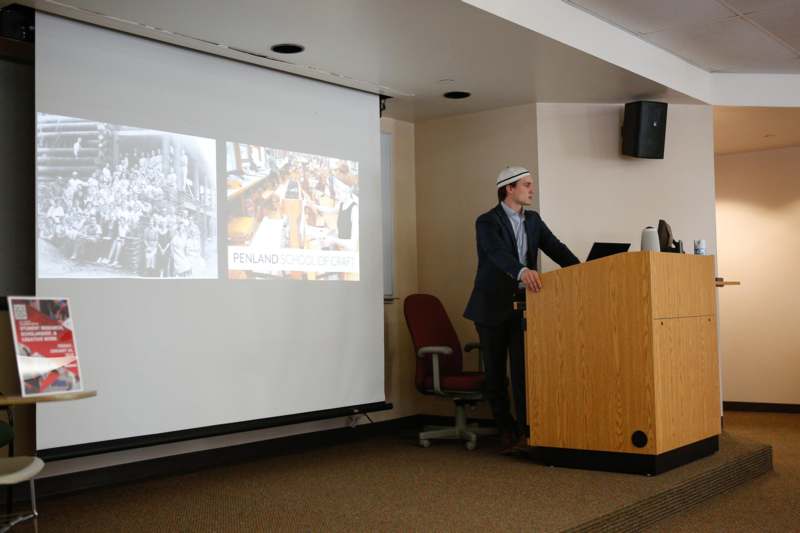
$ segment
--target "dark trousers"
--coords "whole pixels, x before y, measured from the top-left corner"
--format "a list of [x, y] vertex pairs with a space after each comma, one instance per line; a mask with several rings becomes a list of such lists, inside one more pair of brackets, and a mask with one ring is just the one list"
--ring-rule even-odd
[[[525, 383], [524, 338], [522, 327], [522, 312], [515, 312], [512, 319], [495, 326], [476, 324], [485, 370], [485, 393], [489, 400], [498, 427], [501, 432], [512, 432], [519, 436], [525, 435], [525, 428], [527, 424]], [[516, 418], [516, 422], [511, 414], [507, 382], [508, 365], [510, 361], [510, 374]]]

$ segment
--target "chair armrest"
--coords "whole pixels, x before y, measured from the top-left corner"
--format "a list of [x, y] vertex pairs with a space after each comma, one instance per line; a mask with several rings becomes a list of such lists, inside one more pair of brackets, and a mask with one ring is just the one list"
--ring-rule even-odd
[[422, 358], [427, 355], [438, 354], [449, 355], [453, 353], [453, 349], [448, 346], [426, 346], [419, 349], [417, 353], [417, 357]]
[[433, 382], [435, 394], [444, 395], [441, 389], [440, 379], [439, 356], [440, 354], [445, 355], [449, 355], [453, 352], [452, 348], [445, 346], [426, 346], [428, 347], [423, 347], [418, 350], [417, 355], [420, 359], [430, 354], [432, 358], [433, 372]]

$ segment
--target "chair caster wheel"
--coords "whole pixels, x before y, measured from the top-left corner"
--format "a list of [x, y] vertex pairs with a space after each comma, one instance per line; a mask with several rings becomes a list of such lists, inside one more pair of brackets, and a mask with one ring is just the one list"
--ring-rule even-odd
[[477, 443], [474, 441], [467, 441], [466, 440], [465, 445], [466, 450], [470, 451], [475, 450], [476, 446]]
[[429, 448], [431, 445], [431, 441], [428, 439], [420, 439], [419, 441], [419, 445], [424, 448]]

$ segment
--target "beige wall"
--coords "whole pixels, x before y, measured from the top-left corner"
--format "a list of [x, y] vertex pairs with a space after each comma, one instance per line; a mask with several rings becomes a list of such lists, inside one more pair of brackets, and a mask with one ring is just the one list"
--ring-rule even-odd
[[[664, 199], [659, 187], [676, 187], [670, 180], [676, 172], [682, 175], [684, 165], [669, 160], [660, 162], [665, 168], [653, 179], [651, 170], [641, 168], [651, 162], [621, 160], [604, 130], [608, 124], [618, 128], [619, 106], [544, 106], [544, 120], [537, 118], [537, 105], [528, 105], [413, 124], [385, 118], [380, 122], [382, 131], [392, 133], [394, 146], [395, 260], [395, 301], [384, 304], [387, 401], [394, 403], [394, 410], [373, 414], [374, 420], [385, 420], [419, 413], [452, 415], [452, 401], [418, 394], [413, 383], [415, 359], [402, 308], [403, 298], [414, 292], [431, 292], [442, 299], [463, 343], [477, 338], [472, 323], [460, 317], [472, 286], [476, 265], [474, 219], [496, 203], [495, 176], [504, 165], [521, 165], [540, 170], [544, 177], [542, 207], [553, 216], [546, 216], [550, 225], [562, 208], [569, 211], [568, 224], [554, 228], [561, 237], [575, 227], [574, 218], [587, 215], [576, 211], [576, 203], [590, 209], [595, 192], [584, 179], [624, 187], [626, 180], [645, 179], [650, 184], [643, 195]], [[684, 142], [688, 145], [710, 146], [710, 135], [689, 135], [688, 130], [710, 128], [711, 115], [704, 107], [675, 112], [670, 107], [670, 130], [691, 137]], [[707, 161], [692, 152], [687, 167], [693, 162], [694, 177], [700, 176], [697, 188], [681, 188], [676, 197], [694, 196], [708, 189]], [[676, 160], [689, 152], [681, 138], [667, 142]], [[665, 213], [679, 236], [684, 220]], [[104, 460], [69, 467], [64, 471], [79, 470], [89, 466], [104, 466]], [[329, 428], [323, 423], [308, 423], [303, 431]], [[25, 441], [33, 442], [33, 426], [22, 430]], [[132, 457], [107, 460], [112, 464], [136, 460]], [[485, 405], [473, 416], [490, 417]], [[4, 378], [14, 378], [11, 367], [2, 369]], [[537, 146], [548, 153], [541, 166]], [[636, 222], [633, 227], [636, 246], [641, 223]], [[566, 180], [567, 188], [562, 190], [553, 176]], [[478, 365], [473, 356], [466, 361], [469, 368]], [[537, 127], [548, 136], [537, 140]], [[624, 207], [625, 197], [611, 207]], [[590, 129], [588, 136], [580, 131], [584, 127]], [[574, 157], [581, 163], [573, 167]], [[581, 239], [593, 235], [580, 233]], [[626, 178], [619, 184], [620, 173]]]
[[[664, 160], [637, 159], [621, 156], [620, 135], [623, 106], [618, 104], [538, 104], [538, 146], [541, 214], [548, 226], [583, 261], [594, 241], [631, 242], [631, 251], [640, 249], [641, 231], [646, 225], [657, 225], [660, 218], [669, 221], [676, 239], [682, 239], [690, 254], [693, 239], [706, 239], [709, 255], [716, 251], [715, 222], [713, 119], [711, 106], [669, 105]], [[546, 271], [556, 267], [548, 258], [541, 265]]]
[[[478, 339], [473, 324], [462, 317], [473, 283], [477, 262], [474, 224], [477, 216], [497, 204], [495, 180], [500, 168], [509, 165], [519, 165], [534, 169], [537, 165], [536, 140], [536, 105], [525, 105], [428, 121], [416, 124], [417, 221], [420, 291], [434, 294], [442, 300], [462, 343]], [[452, 414], [453, 406], [436, 398], [419, 399], [420, 412], [436, 414]], [[469, 353], [464, 361], [467, 368], [477, 368], [477, 356]], [[489, 416], [485, 405], [477, 415]]]
[[394, 186], [392, 193], [394, 200], [394, 226], [395, 300], [384, 304], [386, 391], [387, 401], [395, 405], [391, 411], [377, 413], [371, 418], [381, 420], [417, 414], [417, 403], [419, 395], [414, 386], [415, 356], [413, 348], [404, 317], [402, 304], [405, 297], [418, 291], [415, 156], [415, 126], [411, 123], [384, 118], [381, 121], [381, 130], [392, 134], [393, 148]]
[[519, 165], [534, 169], [537, 165], [536, 142], [536, 105], [526, 105], [423, 122], [416, 125], [417, 217], [420, 291], [433, 293], [441, 299], [463, 343], [477, 336], [472, 323], [461, 317], [473, 284], [477, 263], [474, 223], [478, 216], [496, 205], [496, 176], [501, 168], [508, 165]]
[[775, 150], [716, 156], [717, 215], [719, 250], [718, 270], [726, 279], [741, 280], [742, 286], [720, 289], [721, 343], [724, 400], [732, 401], [800, 404], [800, 330], [797, 326], [797, 318], [800, 313], [800, 290], [795, 282], [800, 241], [800, 146]]

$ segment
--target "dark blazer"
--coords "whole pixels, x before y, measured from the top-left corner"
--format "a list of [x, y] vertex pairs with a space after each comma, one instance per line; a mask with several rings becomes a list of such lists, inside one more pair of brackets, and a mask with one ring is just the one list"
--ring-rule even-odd
[[500, 204], [480, 216], [476, 221], [476, 232], [478, 259], [478, 265], [473, 290], [463, 316], [479, 324], [488, 326], [497, 325], [509, 319], [513, 311], [513, 298], [518, 289], [517, 274], [525, 266], [536, 270], [538, 251], [541, 250], [562, 267], [580, 263], [576, 256], [550, 231], [536, 211], [525, 211], [525, 226], [528, 246], [526, 266], [519, 261], [515, 237], [508, 217]]

